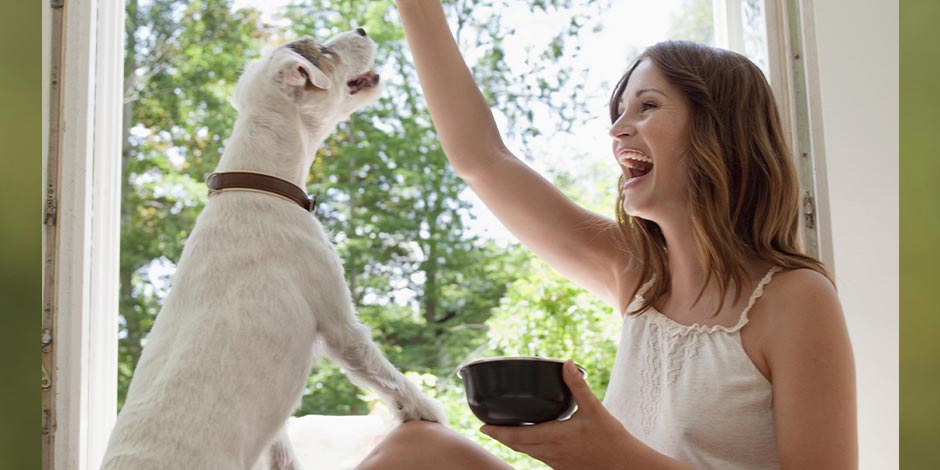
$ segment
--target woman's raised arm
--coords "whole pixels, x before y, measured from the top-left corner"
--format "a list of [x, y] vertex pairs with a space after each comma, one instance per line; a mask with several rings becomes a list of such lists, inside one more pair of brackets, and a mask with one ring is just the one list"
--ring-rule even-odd
[[511, 154], [504, 144], [489, 108], [462, 57], [447, 23], [440, 0], [397, 0], [402, 21], [432, 118], [445, 153], [458, 176], [465, 180], [486, 205], [515, 236], [560, 273], [619, 308], [623, 307], [623, 287], [633, 283], [625, 282], [627, 259], [619, 241], [620, 234], [615, 221], [580, 207], [523, 162]]

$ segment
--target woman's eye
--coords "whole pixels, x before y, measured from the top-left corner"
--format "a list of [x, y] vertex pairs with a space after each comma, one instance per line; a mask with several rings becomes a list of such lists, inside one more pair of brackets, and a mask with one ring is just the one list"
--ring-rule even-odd
[[646, 111], [657, 107], [656, 103], [650, 102], [643, 102], [641, 106], [642, 111]]

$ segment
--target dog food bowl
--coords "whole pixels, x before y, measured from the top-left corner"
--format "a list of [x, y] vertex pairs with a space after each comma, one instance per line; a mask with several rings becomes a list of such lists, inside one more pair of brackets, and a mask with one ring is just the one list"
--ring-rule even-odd
[[[564, 361], [535, 357], [493, 357], [470, 362], [458, 368], [457, 375], [463, 380], [469, 406], [474, 415], [485, 423], [495, 425], [514, 425], [535, 424], [548, 421], [567, 419], [574, 412], [576, 405], [570, 390], [564, 382], [562, 375]], [[581, 366], [577, 366], [583, 377], [587, 373]]]

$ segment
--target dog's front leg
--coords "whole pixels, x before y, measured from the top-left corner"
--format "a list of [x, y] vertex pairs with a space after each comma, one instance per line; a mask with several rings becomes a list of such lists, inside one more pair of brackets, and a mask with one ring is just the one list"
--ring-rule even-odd
[[418, 387], [409, 380], [388, 361], [373, 342], [368, 328], [356, 320], [354, 315], [349, 315], [353, 320], [337, 328], [324, 332], [325, 343], [331, 357], [339, 363], [348, 373], [350, 378], [356, 385], [373, 390], [383, 398], [400, 421], [422, 420], [446, 423], [446, 418], [440, 404], [422, 394]]

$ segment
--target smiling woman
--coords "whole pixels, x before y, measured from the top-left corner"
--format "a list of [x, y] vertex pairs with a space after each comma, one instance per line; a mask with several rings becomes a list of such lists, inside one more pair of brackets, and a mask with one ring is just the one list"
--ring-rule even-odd
[[610, 108], [612, 124], [609, 134], [612, 138], [613, 153], [622, 169], [620, 189], [620, 208], [628, 213], [649, 219], [654, 215], [647, 212], [653, 202], [662, 210], [674, 210], [684, 202], [687, 192], [680, 190], [688, 185], [689, 179], [686, 160], [690, 145], [691, 117], [690, 103], [683, 91], [668, 81], [659, 68], [650, 61], [641, 61], [616, 85]]

